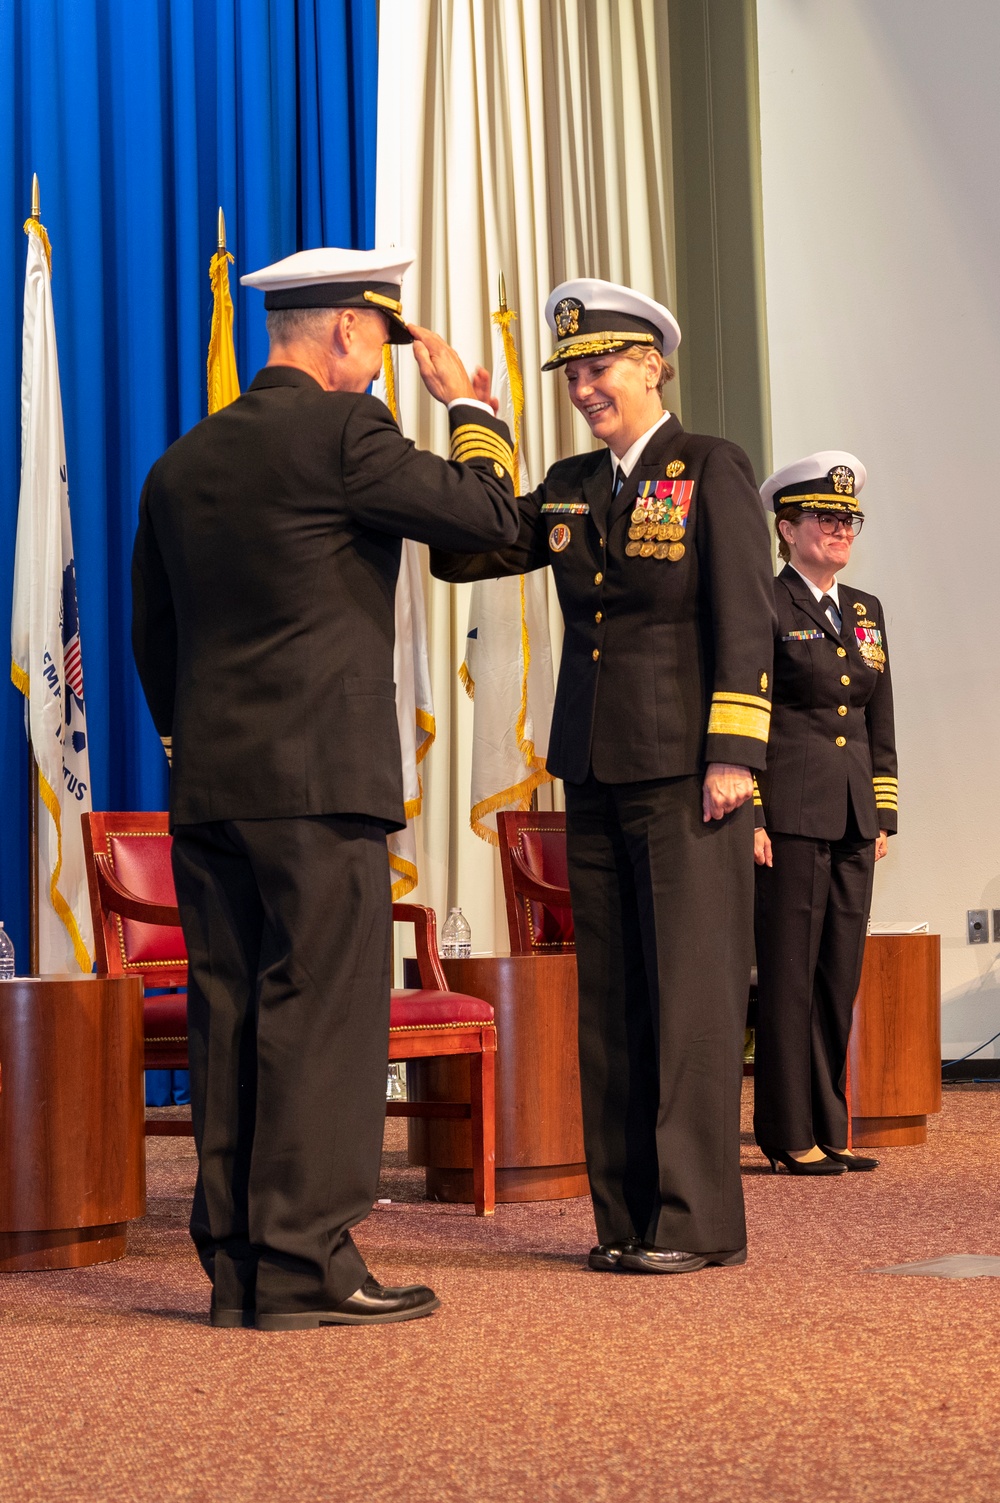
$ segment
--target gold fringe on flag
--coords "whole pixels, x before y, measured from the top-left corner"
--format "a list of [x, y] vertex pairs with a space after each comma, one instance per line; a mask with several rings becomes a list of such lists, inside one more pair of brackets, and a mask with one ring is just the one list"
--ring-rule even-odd
[[515, 495], [520, 496], [520, 469], [519, 465], [521, 441], [521, 432], [524, 403], [524, 390], [516, 346], [510, 325], [518, 317], [513, 310], [503, 307], [492, 314], [492, 321], [499, 328], [503, 345], [511, 394], [513, 413], [513, 476]]
[[387, 341], [383, 346], [382, 358], [383, 370], [386, 392], [386, 403], [394, 420], [398, 423], [398, 411], [396, 393], [394, 367], [392, 355], [392, 347]]

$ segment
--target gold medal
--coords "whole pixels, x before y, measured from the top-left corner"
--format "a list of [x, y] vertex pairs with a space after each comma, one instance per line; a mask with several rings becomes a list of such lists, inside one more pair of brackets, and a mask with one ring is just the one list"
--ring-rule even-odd
[[635, 557], [640, 554], [642, 546], [638, 541], [631, 541], [626, 544], [625, 552], [628, 557]]
[[631, 515], [631, 520], [633, 524], [644, 523], [646, 519], [646, 512], [642, 507], [636, 506]]
[[651, 541], [644, 541], [640, 547], [640, 557], [647, 558], [653, 556], [656, 545]]
[[669, 529], [667, 525], [660, 524], [656, 530], [656, 542], [661, 543], [668, 541]]
[[646, 529], [640, 525], [634, 525], [629, 528], [628, 536], [631, 540], [642, 540]]
[[678, 459], [669, 462], [666, 467], [665, 472], [667, 478], [672, 479], [676, 478], [682, 474], [686, 467], [684, 462]]
[[655, 548], [655, 557], [661, 560], [667, 557], [669, 552], [669, 544], [665, 542], [658, 542]]
[[667, 549], [667, 558], [671, 561], [676, 562], [683, 558], [685, 551], [685, 547], [683, 543], [679, 542], [672, 542]]
[[666, 538], [672, 542], [678, 542], [682, 540], [685, 533], [685, 529], [683, 525], [679, 523], [669, 523], [665, 530]]

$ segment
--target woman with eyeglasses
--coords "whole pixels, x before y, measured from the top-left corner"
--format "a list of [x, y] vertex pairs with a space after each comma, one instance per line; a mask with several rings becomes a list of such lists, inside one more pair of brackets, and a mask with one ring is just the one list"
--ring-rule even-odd
[[857, 499], [867, 476], [862, 462], [846, 452], [825, 450], [773, 473], [760, 490], [766, 506], [773, 508], [783, 569], [775, 581], [776, 625], [771, 719], [766, 772], [758, 774], [755, 791], [756, 939], [759, 997], [755, 1049], [755, 1138], [776, 1173], [779, 1163], [795, 1175], [826, 1175], [876, 1168], [877, 1160], [847, 1151], [846, 1063], [853, 1004], [860, 980], [875, 862], [884, 856], [897, 820], [897, 786], [891, 685], [882, 606], [877, 598], [840, 580], [864, 518]]

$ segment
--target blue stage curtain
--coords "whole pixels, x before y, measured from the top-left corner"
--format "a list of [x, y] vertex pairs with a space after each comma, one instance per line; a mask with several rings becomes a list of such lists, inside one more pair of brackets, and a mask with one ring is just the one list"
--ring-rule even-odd
[[[368, 249], [373, 243], [378, 0], [1, 0], [0, 22], [0, 622], [9, 621], [20, 458], [20, 348], [26, 240], [20, 228], [29, 211], [32, 171], [39, 173], [42, 217], [53, 246], [53, 283], [79, 596], [94, 808], [163, 809], [167, 798], [166, 765], [134, 672], [129, 643], [129, 564], [141, 484], [150, 466], [171, 441], [206, 415], [206, 358], [211, 306], [207, 266], [216, 245], [217, 208], [224, 209], [234, 277], [321, 242]], [[21, 696], [8, 681], [9, 637], [5, 635], [0, 683], [0, 914], [16, 946], [19, 971], [27, 968], [27, 767]], [[237, 358], [243, 387], [267, 358], [262, 296], [234, 286]]]

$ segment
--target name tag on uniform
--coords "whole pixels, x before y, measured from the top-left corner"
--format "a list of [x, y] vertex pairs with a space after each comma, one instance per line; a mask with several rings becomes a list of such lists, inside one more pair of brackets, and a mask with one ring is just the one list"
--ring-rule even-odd
[[581, 502], [567, 502], [565, 503], [544, 503], [541, 507], [541, 514], [558, 514], [581, 515], [589, 514], [589, 505]]
[[782, 642], [796, 641], [822, 640], [825, 634], [820, 630], [811, 629], [794, 631], [781, 637]]

